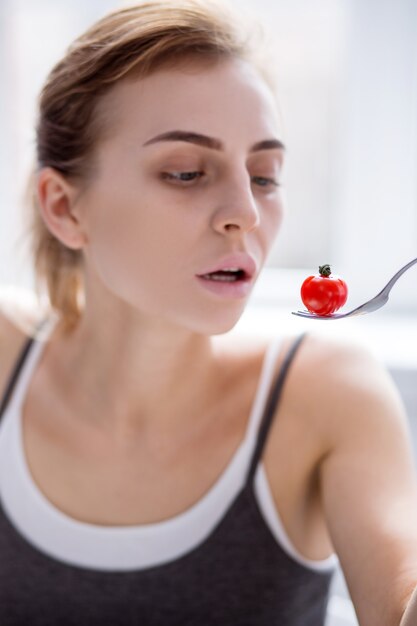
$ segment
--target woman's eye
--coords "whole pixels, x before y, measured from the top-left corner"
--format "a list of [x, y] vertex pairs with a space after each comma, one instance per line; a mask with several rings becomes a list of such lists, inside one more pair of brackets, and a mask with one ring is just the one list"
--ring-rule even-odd
[[281, 186], [279, 182], [273, 178], [264, 177], [258, 176], [253, 176], [251, 180], [261, 187], [267, 187], [272, 186], [277, 187]]
[[[163, 172], [161, 176], [163, 180], [171, 181], [180, 185], [181, 186], [191, 186], [191, 185], [205, 176], [205, 171], [185, 171], [183, 172]], [[272, 177], [252, 176], [251, 181], [258, 186], [266, 189], [270, 187], [279, 187], [280, 183]]]
[[190, 171], [188, 172], [163, 172], [161, 177], [165, 180], [171, 180], [175, 182], [179, 182], [180, 184], [193, 182], [199, 179], [204, 176], [204, 172], [200, 171]]

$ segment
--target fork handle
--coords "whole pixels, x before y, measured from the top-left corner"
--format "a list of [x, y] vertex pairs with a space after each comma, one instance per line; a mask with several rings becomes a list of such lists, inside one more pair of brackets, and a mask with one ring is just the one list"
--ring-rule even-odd
[[381, 293], [387, 291], [389, 292], [392, 287], [404, 272], [405, 272], [412, 266], [417, 263], [417, 257], [409, 262], [399, 270], [394, 275], [389, 281], [383, 289]]

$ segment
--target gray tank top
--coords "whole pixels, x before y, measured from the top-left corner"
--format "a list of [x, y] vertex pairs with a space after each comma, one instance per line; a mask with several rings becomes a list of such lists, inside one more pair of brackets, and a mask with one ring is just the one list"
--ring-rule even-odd
[[[25, 539], [15, 527], [0, 504], [0, 626], [324, 626], [332, 571], [315, 571], [292, 559], [276, 541], [261, 514], [254, 492], [254, 476], [261, 457], [289, 367], [302, 340], [302, 335], [293, 343], [271, 388], [257, 435], [257, 440], [243, 487], [230, 504], [224, 516], [205, 540], [185, 555], [163, 564], [130, 571], [104, 571], [65, 563], [42, 552]], [[15, 365], [0, 406], [0, 420], [9, 402], [23, 365], [35, 340], [31, 338], [26, 343]]]

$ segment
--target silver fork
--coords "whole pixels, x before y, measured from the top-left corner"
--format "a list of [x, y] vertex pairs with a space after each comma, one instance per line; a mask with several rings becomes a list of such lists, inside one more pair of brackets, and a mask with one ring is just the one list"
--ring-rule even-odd
[[399, 278], [412, 266], [417, 263], [417, 258], [415, 258], [402, 267], [389, 281], [381, 291], [373, 298], [350, 311], [345, 313], [338, 313], [322, 316], [305, 311], [300, 311], [292, 312], [293, 315], [311, 319], [331, 320], [354, 316], [361, 315], [375, 311], [384, 306], [388, 302], [390, 291]]

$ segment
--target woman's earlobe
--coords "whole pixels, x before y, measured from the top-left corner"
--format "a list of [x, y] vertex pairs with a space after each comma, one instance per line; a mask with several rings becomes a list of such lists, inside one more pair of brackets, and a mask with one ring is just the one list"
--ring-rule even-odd
[[86, 238], [74, 209], [75, 204], [78, 194], [77, 189], [70, 183], [66, 179], [61, 173], [49, 167], [41, 170], [38, 175], [37, 186], [37, 195], [39, 208], [43, 219], [47, 227], [58, 240], [71, 249], [80, 249], [86, 244]]

